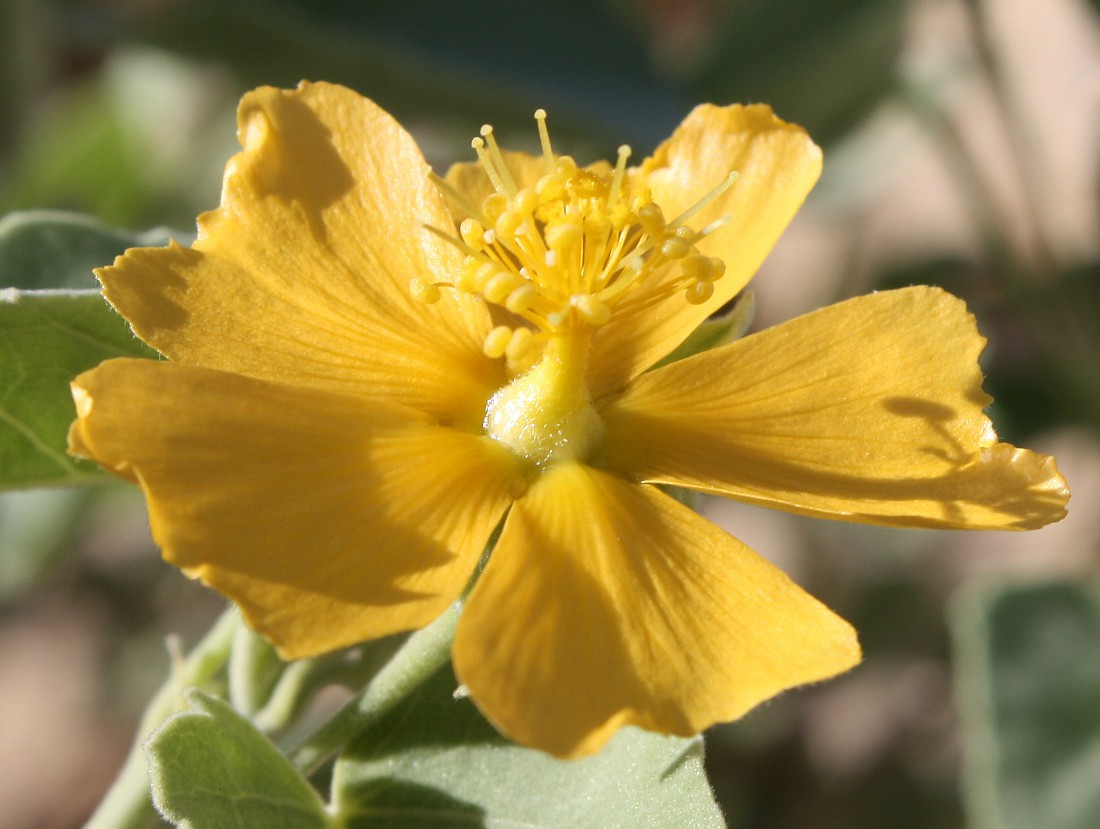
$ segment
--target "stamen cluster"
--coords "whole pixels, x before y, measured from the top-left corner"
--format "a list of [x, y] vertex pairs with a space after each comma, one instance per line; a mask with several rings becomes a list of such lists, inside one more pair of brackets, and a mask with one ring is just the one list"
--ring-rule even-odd
[[444, 180], [429, 172], [434, 182], [469, 215], [459, 224], [457, 237], [430, 227], [467, 254], [453, 282], [429, 282], [416, 278], [409, 285], [414, 298], [429, 304], [439, 300], [441, 287], [478, 295], [507, 314], [497, 314], [511, 324], [500, 324], [487, 335], [482, 349], [491, 358], [506, 357], [514, 371], [534, 364], [548, 339], [568, 329], [594, 328], [608, 321], [617, 307], [652, 305], [681, 290], [689, 303], [702, 304], [713, 294], [713, 285], [725, 272], [722, 260], [701, 254], [695, 245], [729, 218], [724, 217], [697, 231], [685, 222], [735, 182], [738, 174], [732, 172], [720, 185], [678, 217], [668, 222], [646, 186], [633, 186], [626, 165], [632, 150], [620, 146], [615, 170], [605, 174], [578, 167], [570, 156], [554, 156], [543, 109], [535, 113], [547, 172], [532, 186], [517, 187], [489, 126], [471, 144], [494, 190], [476, 207]]

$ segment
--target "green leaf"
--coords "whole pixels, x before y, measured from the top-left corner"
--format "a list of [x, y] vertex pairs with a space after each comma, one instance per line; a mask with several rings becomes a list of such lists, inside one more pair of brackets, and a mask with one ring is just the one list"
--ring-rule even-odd
[[454, 699], [456, 682], [448, 664], [389, 716], [357, 737], [336, 765], [333, 783], [333, 807], [348, 829], [375, 829], [467, 827], [553, 829], [715, 829], [724, 825], [703, 773], [702, 740], [662, 736], [626, 728], [598, 755], [578, 761], [560, 761], [536, 751], [514, 746], [496, 734], [468, 699]]
[[134, 337], [125, 321], [114, 312], [97, 291], [22, 291], [0, 288], [0, 488], [8, 488], [83, 482], [101, 479], [101, 474], [93, 464], [71, 458], [65, 451], [67, 430], [75, 414], [68, 383], [78, 374], [108, 358], [125, 356], [156, 357], [156, 353]]
[[146, 745], [154, 803], [163, 816], [177, 826], [187, 829], [327, 829], [333, 825], [318, 794], [263, 735], [222, 701], [192, 688], [185, 693], [192, 710], [173, 716], [151, 736]]
[[966, 796], [973, 829], [1095, 829], [1100, 810], [1100, 593], [1067, 583], [980, 590], [966, 596], [953, 620], [958, 654], [958, 683], [967, 754]]
[[164, 245], [168, 239], [168, 232], [160, 228], [142, 234], [107, 227], [91, 217], [82, 214], [39, 210], [12, 213], [0, 219], [0, 287], [13, 287], [23, 289], [44, 289], [67, 288], [97, 289], [98, 285], [92, 272], [94, 268], [111, 264], [115, 257], [129, 247]]

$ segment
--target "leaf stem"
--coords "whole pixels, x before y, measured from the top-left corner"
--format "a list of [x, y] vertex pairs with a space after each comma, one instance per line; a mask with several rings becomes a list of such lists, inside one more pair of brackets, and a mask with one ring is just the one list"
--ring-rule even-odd
[[185, 707], [182, 697], [183, 690], [207, 683], [223, 668], [228, 660], [234, 635], [241, 623], [236, 608], [229, 608], [185, 659], [174, 665], [168, 680], [162, 685], [145, 710], [129, 754], [117, 778], [84, 829], [143, 829], [151, 824], [156, 816], [151, 800], [144, 745], [150, 733], [172, 715]]
[[291, 763], [305, 775], [312, 773], [354, 736], [383, 717], [448, 661], [461, 603], [455, 603], [430, 625], [411, 635], [402, 646], [361, 692], [348, 701], [333, 717], [290, 754]]

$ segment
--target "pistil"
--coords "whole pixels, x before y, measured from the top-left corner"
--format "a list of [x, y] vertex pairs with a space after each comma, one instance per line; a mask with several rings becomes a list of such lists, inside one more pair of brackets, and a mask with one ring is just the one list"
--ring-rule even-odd
[[496, 393], [488, 403], [484, 426], [487, 435], [507, 446], [536, 467], [568, 459], [585, 459], [596, 449], [603, 435], [603, 424], [589, 398], [585, 378], [585, 372], [591, 329], [570, 331], [550, 338], [538, 364]]

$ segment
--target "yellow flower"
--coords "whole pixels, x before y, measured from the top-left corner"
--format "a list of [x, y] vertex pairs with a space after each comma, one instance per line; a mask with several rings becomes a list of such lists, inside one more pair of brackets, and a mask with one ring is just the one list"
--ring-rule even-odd
[[683, 736], [736, 717], [783, 689], [845, 672], [861, 656], [853, 630], [764, 559], [657, 488], [670, 484], [817, 517], [903, 526], [1028, 529], [1062, 518], [1068, 492], [1051, 459], [995, 441], [976, 359], [984, 343], [961, 302], [938, 289], [919, 287], [856, 298], [707, 352], [647, 371], [745, 286], [818, 177], [821, 153], [804, 133], [761, 106], [699, 107], [641, 167], [629, 167], [625, 146], [616, 163], [581, 168], [554, 153], [540, 112], [541, 156], [502, 153], [488, 129], [474, 143], [480, 160], [431, 177], [412, 138], [377, 105], [339, 86], [305, 83], [295, 92], [261, 88], [244, 97], [238, 114], [241, 151], [227, 166], [221, 208], [201, 216], [194, 246], [131, 250], [99, 274], [108, 300], [167, 361], [111, 360], [77, 378], [71, 447], [144, 488], [153, 533], [167, 560], [232, 598], [286, 657], [301, 657], [424, 625], [461, 596], [495, 527], [504, 520], [498, 543], [465, 604], [453, 648], [455, 671], [487, 718], [513, 739], [560, 756], [588, 755], [626, 723]]

